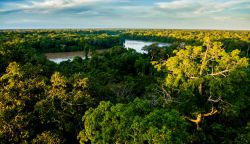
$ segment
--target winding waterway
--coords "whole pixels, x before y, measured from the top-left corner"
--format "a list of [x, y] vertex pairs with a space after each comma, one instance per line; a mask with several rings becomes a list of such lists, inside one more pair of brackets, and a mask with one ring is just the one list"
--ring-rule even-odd
[[[47, 53], [45, 54], [48, 59], [53, 62], [58, 63], [69, 60], [73, 60], [74, 57], [78, 56], [84, 58], [82, 59], [86, 58], [84, 57], [85, 55], [83, 51], [79, 51], [75, 52], [65, 52], [51, 53]], [[162, 43], [146, 41], [134, 40], [125, 40], [124, 45], [125, 48], [130, 48], [135, 49], [137, 52], [142, 53], [147, 53], [141, 49], [145, 46], [148, 46], [154, 43], [157, 43], [159, 47], [168, 46], [172, 45], [169, 43]], [[98, 50], [99, 52], [104, 51], [102, 50]], [[91, 55], [92, 54], [89, 54], [89, 58]]]

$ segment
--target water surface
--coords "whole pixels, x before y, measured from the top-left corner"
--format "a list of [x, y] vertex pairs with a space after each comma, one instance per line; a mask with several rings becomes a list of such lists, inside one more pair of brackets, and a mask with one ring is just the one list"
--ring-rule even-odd
[[[54, 63], [59, 63], [64, 61], [71, 60], [69, 61], [73, 60], [74, 57], [78, 56], [84, 59], [85, 59], [85, 53], [82, 51], [78, 51], [76, 52], [65, 52], [49, 53], [45, 53], [46, 57], [51, 61], [56, 62]], [[125, 40], [124, 45], [125, 48], [131, 48], [136, 50], [137, 52], [142, 53], [147, 53], [141, 49], [145, 46], [148, 46], [154, 43], [157, 43], [159, 47], [168, 46], [172, 45], [169, 43], [162, 43], [149, 41], [133, 40]], [[102, 52], [105, 50], [97, 50], [97, 52]], [[91, 53], [90, 52], [89, 57], [91, 57]]]
[[65, 52], [49, 53], [45, 53], [45, 55], [49, 60], [54, 62], [57, 63], [61, 63], [59, 62], [70, 60], [70, 61], [73, 60], [74, 57], [78, 56], [84, 59], [85, 57], [85, 55], [83, 51], [78, 51], [76, 52]]
[[152, 45], [153, 43], [157, 43], [159, 47], [169, 46], [172, 44], [168, 43], [155, 42], [149, 41], [133, 40], [125, 40], [124, 47], [127, 48], [131, 48], [136, 50], [137, 52], [142, 53], [146, 53], [146, 51], [143, 51], [142, 48], [146, 46]]

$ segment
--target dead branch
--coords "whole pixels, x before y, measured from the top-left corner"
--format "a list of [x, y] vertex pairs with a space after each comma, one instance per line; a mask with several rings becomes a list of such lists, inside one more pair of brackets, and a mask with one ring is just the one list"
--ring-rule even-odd
[[230, 70], [223, 70], [225, 71], [221, 71], [216, 73], [207, 74], [210, 75], [214, 76], [219, 75], [223, 75], [225, 78], [226, 76], [224, 73], [230, 72]]
[[163, 84], [162, 85], [162, 90], [165, 95], [166, 96], [170, 99], [172, 99], [169, 92], [166, 91]]
[[208, 99], [209, 102], [219, 103], [217, 102], [222, 101], [221, 97], [219, 97], [215, 100], [211, 98], [213, 97], [211, 95]]
[[207, 55], [208, 49], [207, 49], [205, 53], [205, 56], [204, 57], [201, 65], [199, 74], [202, 75], [204, 67], [206, 64]]
[[161, 89], [162, 87], [162, 91], [159, 91], [160, 94], [161, 92], [164, 96], [164, 99], [166, 103], [171, 102], [178, 103], [182, 103], [179, 101], [177, 101], [172, 98], [170, 94], [170, 92], [169, 92], [165, 89], [163, 83]]
[[198, 77], [192, 77], [194, 76], [190, 77], [191, 79], [200, 78]]
[[211, 95], [208, 99], [209, 102], [213, 102], [216, 103], [220, 102], [225, 103], [231, 106], [234, 106], [228, 102], [225, 101], [220, 98], [222, 97], [218, 97], [218, 98], [214, 100], [214, 98], [213, 100]]

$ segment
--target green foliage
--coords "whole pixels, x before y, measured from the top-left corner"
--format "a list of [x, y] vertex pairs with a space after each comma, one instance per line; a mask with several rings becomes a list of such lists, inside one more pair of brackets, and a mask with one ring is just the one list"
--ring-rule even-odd
[[[227, 53], [222, 47], [222, 43], [216, 42], [212, 43], [208, 38], [206, 38], [203, 46], [187, 46], [184, 48], [173, 52], [177, 55], [161, 62], [154, 61], [152, 62], [157, 70], [161, 70], [165, 72], [166, 76], [164, 84], [165, 85], [166, 101], [173, 101], [172, 106], [178, 109], [184, 115], [191, 115], [190, 117], [184, 116], [190, 121], [195, 123], [198, 130], [202, 131], [199, 125], [203, 128], [204, 132], [199, 132], [195, 135], [190, 137], [190, 141], [193, 143], [200, 143], [204, 141], [214, 141], [226, 143], [230, 142], [237, 132], [237, 128], [231, 128], [233, 127], [242, 126], [242, 122], [245, 125], [247, 119], [242, 112], [249, 108], [248, 100], [249, 92], [248, 93], [249, 85], [249, 66], [248, 58], [238, 56], [241, 52], [237, 49]], [[237, 121], [238, 118], [241, 123], [232, 123]], [[177, 100], [178, 104], [174, 105]], [[195, 116], [195, 118], [189, 118]]]
[[[249, 31], [213, 31], [179, 30], [11, 30], [0, 30], [0, 43], [0, 143], [80, 143], [111, 143], [249, 143], [249, 124], [250, 102], [249, 98], [250, 76], [248, 61], [244, 56], [249, 57]], [[46, 59], [43, 52], [51, 52], [80, 51], [85, 51], [86, 55], [91, 52], [91, 58], [85, 59], [76, 56], [72, 61], [68, 61], [56, 64]], [[139, 39], [149, 41], [173, 43], [170, 47], [159, 47], [155, 44], [143, 48], [149, 53], [145, 54], [138, 53], [132, 49], [127, 49], [122, 46], [125, 39]], [[196, 124], [200, 127], [197, 131], [193, 124], [188, 125], [187, 120], [193, 122], [201, 118]], [[98, 49], [110, 49], [99, 52]], [[154, 70], [152, 63], [159, 71]], [[207, 38], [203, 38], [209, 36], [213, 43]]]
[[195, 46], [203, 45], [202, 44], [204, 40], [204, 37], [209, 36], [212, 41], [221, 42], [222, 42], [227, 52], [229, 52], [235, 49], [240, 49], [241, 51], [241, 55], [248, 57], [249, 57], [250, 49], [250, 42], [249, 44], [250, 36], [249, 31], [230, 31], [210, 30], [127, 30], [120, 35], [125, 39], [145, 40], [147, 41], [168, 42], [173, 43], [174, 45], [178, 44], [181, 48], [183, 46], [180, 46], [184, 44]]
[[51, 131], [46, 131], [38, 135], [37, 136], [36, 138], [32, 140], [32, 144], [39, 144], [43, 143], [46, 144], [44, 143], [49, 144], [59, 144], [63, 143], [63, 141], [58, 134]]
[[248, 144], [250, 141], [250, 122], [248, 122], [247, 126], [242, 130], [244, 131], [239, 134], [238, 135], [235, 141], [236, 144]]
[[[65, 32], [48, 31], [44, 30], [46, 31], [40, 31], [42, 32], [36, 31], [34, 34], [33, 32], [19, 33], [12, 32], [8, 33], [4, 33], [5, 37], [2, 41], [15, 40], [12, 43], [14, 42], [16, 46], [16, 41], [21, 41], [19, 42], [25, 43], [25, 46], [32, 47], [41, 52], [61, 52], [80, 51], [84, 50], [85, 52], [94, 51], [97, 49], [107, 49], [117, 45], [122, 45], [123, 41], [117, 36], [110, 35], [101, 33], [99, 35], [98, 33], [94, 34], [89, 34], [82, 32], [71, 31]], [[20, 54], [16, 53], [14, 54], [18, 55]], [[9, 42], [6, 43], [10, 44]], [[1, 43], [1, 38], [0, 41]]]
[[[68, 134], [76, 134], [73, 132], [78, 131], [80, 123], [81, 117], [83, 115], [87, 108], [93, 105], [93, 99], [90, 95], [88, 91], [88, 78], [81, 78], [76, 75], [72, 81], [72, 86], [69, 85], [65, 77], [62, 76], [57, 72], [51, 76], [51, 82], [52, 84], [48, 92], [47, 97], [36, 103], [34, 107], [34, 111], [35, 115], [39, 115], [39, 120], [44, 127], [50, 125], [50, 127]], [[72, 89], [66, 88], [67, 84]]]
[[[66, 78], [62, 76], [57, 72], [51, 76], [50, 84], [45, 78], [40, 76], [24, 77], [26, 73], [27, 68], [24, 69], [15, 62], [12, 62], [6, 69], [6, 73], [1, 76], [0, 81], [0, 132], [0, 141], [3, 143], [25, 143], [29, 142], [39, 133], [43, 133], [43, 131], [52, 130], [60, 131], [62, 134], [69, 134], [69, 137], [76, 137], [77, 132], [81, 123], [81, 118], [87, 108], [93, 105], [93, 100], [88, 91], [88, 79], [76, 75], [71, 81], [71, 86], [68, 82]], [[56, 136], [58, 133], [53, 134], [45, 132], [36, 138], [33, 142], [45, 141], [46, 137], [53, 138], [47, 141], [53, 143], [54, 140], [57, 144], [58, 140]], [[66, 85], [69, 86], [67, 89]]]
[[163, 108], [159, 107], [155, 107], [151, 105], [150, 101], [145, 100], [135, 99], [134, 101], [128, 104], [120, 104], [114, 105], [109, 102], [101, 102], [96, 109], [89, 109], [85, 114], [83, 118], [85, 129], [79, 133], [79, 138], [81, 143], [85, 143], [89, 140], [93, 143], [146, 143], [144, 142], [153, 143], [184, 143], [187, 136], [186, 128], [186, 124], [184, 120], [176, 110], [167, 110]]
[[[177, 98], [181, 101], [192, 100], [192, 107], [189, 107], [195, 111], [200, 107], [209, 106], [209, 103], [213, 103], [213, 99], [219, 99], [218, 103], [223, 104], [227, 104], [224, 102], [228, 102], [234, 105], [243, 99], [236, 100], [230, 97], [237, 93], [233, 93], [237, 91], [238, 87], [236, 80], [242, 83], [247, 82], [247, 71], [246, 70], [248, 66], [248, 58], [240, 58], [239, 53], [241, 52], [238, 50], [234, 50], [230, 53], [226, 53], [224, 49], [222, 48], [222, 44], [217, 42], [213, 43], [212, 44], [209, 40], [204, 43], [205, 47], [197, 46], [186, 46], [185, 48], [175, 52], [176, 56], [170, 58], [165, 61], [157, 62], [152, 62], [158, 70], [162, 69], [167, 72], [165, 83], [167, 90], [171, 93], [178, 93]], [[224, 108], [226, 109], [221, 108], [221, 110], [226, 111], [230, 111], [230, 109]], [[243, 97], [246, 96], [244, 90]], [[205, 109], [201, 110], [201, 111], [205, 112]], [[188, 106], [185, 104], [184, 108]], [[197, 105], [197, 108], [193, 107]], [[189, 105], [191, 103], [186, 103]], [[240, 89], [241, 91], [244, 89]]]
[[44, 90], [45, 85], [44, 81], [36, 78], [32, 78], [28, 79], [24, 76], [24, 72], [16, 62], [12, 62], [14, 63], [10, 63], [6, 70], [5, 74], [1, 76], [0, 81], [0, 108], [1, 106], [0, 113], [0, 140], [4, 143], [18, 143], [25, 142], [29, 139], [33, 132], [33, 130], [29, 130], [32, 126], [32, 119], [34, 118], [32, 114], [32, 106], [36, 100], [36, 97], [43, 93], [43, 88]]

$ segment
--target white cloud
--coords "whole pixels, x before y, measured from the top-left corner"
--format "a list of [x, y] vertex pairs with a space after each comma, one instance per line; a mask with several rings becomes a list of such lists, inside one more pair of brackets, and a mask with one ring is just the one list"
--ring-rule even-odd
[[75, 0], [46, 0], [38, 1], [32, 0], [30, 1], [29, 1], [21, 3], [6, 3], [5, 5], [5, 9], [2, 9], [0, 12], [10, 11], [15, 10], [20, 10], [26, 12], [46, 13], [48, 13], [52, 11], [61, 10], [69, 8], [81, 7], [94, 6], [105, 4], [109, 4], [113, 2], [122, 2], [126, 0], [120, 0], [122, 1], [116, 0]]
[[164, 3], [163, 0], [153, 0], [145, 2], [140, 0], [22, 0], [24, 1], [12, 2], [8, 2], [0, 3], [0, 16], [3, 23], [0, 27], [23, 26], [30, 27], [28, 26], [47, 27], [79, 27], [84, 25], [86, 27], [90, 26], [99, 27], [131, 27], [174, 28], [210, 28], [214, 27], [223, 28], [223, 27], [230, 28], [249, 28], [250, 17], [249, 12], [250, 0], [166, 0]]
[[165, 2], [159, 2], [155, 4], [159, 7], [159, 8], [172, 10], [177, 9], [181, 9], [186, 8], [193, 7], [194, 3], [195, 4], [197, 3], [191, 0], [190, 1], [188, 0], [173, 0], [175, 1]]
[[[57, 9], [73, 7], [78, 6], [84, 5], [91, 4], [98, 2], [105, 2], [101, 0], [44, 0], [40, 2], [33, 1], [32, 0], [31, 5], [26, 5], [28, 9], [29, 8], [38, 8], [53, 9]], [[112, 0], [106, 0], [106, 2], [110, 2]]]
[[25, 23], [33, 23], [42, 22], [40, 20], [32, 19], [17, 19], [8, 21], [4, 22], [7, 24], [12, 24]]
[[172, 0], [174, 1], [166, 2], [159, 2], [154, 4], [159, 8], [163, 10], [175, 10], [176, 13], [180, 12], [181, 13], [183, 12], [187, 14], [188, 13], [196, 15], [201, 15], [213, 13], [217, 13], [222, 12], [228, 9], [242, 9], [246, 6], [250, 7], [248, 6], [250, 5], [241, 5], [246, 3], [250, 4], [249, 0], [226, 0], [228, 1], [222, 0], [180, 0]]
[[96, 15], [100, 15], [100, 13], [96, 11], [86, 10], [88, 11], [82, 11], [75, 14], [84, 15], [91, 15], [89, 16]]

